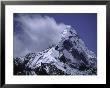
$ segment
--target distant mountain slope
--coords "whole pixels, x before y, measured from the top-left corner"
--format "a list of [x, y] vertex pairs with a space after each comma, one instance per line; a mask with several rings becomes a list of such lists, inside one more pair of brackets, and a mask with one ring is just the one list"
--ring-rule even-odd
[[30, 53], [23, 57], [20, 57], [14, 58], [14, 74], [17, 75], [96, 75], [97, 73], [97, 60], [95, 55], [94, 52], [90, 51], [85, 45], [81, 38], [80, 38], [76, 32], [71, 26], [67, 25], [67, 27], [63, 32], [61, 35], [62, 36], [61, 40], [58, 44], [51, 47], [41, 52], [35, 53]]

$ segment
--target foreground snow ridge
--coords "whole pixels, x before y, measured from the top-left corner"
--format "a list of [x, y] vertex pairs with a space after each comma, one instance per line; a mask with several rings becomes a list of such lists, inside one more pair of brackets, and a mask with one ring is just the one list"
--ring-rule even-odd
[[25, 56], [24, 57], [20, 57], [14, 58], [14, 75], [97, 75], [97, 60], [95, 55], [94, 52], [93, 52], [89, 50], [88, 49], [83, 41], [78, 35], [76, 31], [69, 25], [67, 25], [67, 26], [61, 34], [61, 41], [57, 44], [41, 52], [35, 53], [29, 53]]

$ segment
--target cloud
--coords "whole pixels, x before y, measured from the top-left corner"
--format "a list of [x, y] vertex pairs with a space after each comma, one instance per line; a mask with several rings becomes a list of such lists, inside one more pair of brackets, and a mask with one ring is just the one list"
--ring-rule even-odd
[[27, 53], [32, 52], [38, 52], [48, 48], [49, 46], [57, 44], [60, 40], [61, 39], [61, 35], [60, 35], [63, 31], [65, 29], [66, 25], [62, 23], [57, 23], [54, 18], [47, 16], [42, 16], [39, 14], [14, 14], [14, 57], [23, 56], [25, 56]]

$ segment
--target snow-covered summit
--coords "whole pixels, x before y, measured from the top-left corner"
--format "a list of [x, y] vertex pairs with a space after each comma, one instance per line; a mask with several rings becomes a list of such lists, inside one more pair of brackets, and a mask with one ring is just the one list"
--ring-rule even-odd
[[77, 35], [77, 32], [73, 29], [74, 28], [69, 25], [68, 24], [64, 30], [61, 35], [63, 35], [61, 36], [65, 38], [69, 36], [73, 36]]
[[[78, 35], [75, 29], [69, 25], [68, 24], [62, 33], [61, 32], [62, 37], [60, 42], [54, 46], [45, 50], [41, 52], [35, 53], [30, 53], [28, 54], [24, 57], [14, 58], [15, 70], [15, 74], [19, 74], [32, 75], [90, 75], [97, 74], [97, 62], [96, 57], [94, 53], [88, 49], [83, 41]], [[16, 70], [20, 68], [20, 66], [22, 70]]]

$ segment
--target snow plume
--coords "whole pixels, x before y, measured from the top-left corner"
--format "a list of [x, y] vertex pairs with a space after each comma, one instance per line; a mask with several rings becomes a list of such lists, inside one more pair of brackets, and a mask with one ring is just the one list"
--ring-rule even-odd
[[25, 14], [21, 13], [15, 13], [14, 16], [14, 41], [13, 39], [14, 43], [14, 57], [23, 56], [28, 53], [31, 52], [38, 52], [48, 48], [49, 46], [57, 44], [59, 42], [61, 38], [61, 33], [62, 33], [66, 26], [64, 23], [57, 23], [55, 19], [51, 17], [47, 16], [42, 16], [39, 14], [29, 14], [23, 13]]

